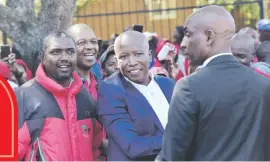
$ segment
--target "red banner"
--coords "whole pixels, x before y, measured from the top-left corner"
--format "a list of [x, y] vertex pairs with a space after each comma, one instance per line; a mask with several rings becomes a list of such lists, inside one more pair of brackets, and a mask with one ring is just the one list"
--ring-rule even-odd
[[15, 161], [13, 160], [18, 160], [18, 130], [18, 111], [16, 99], [15, 95], [12, 88], [10, 86], [8, 82], [4, 78], [0, 76], [0, 105], [0, 135], [0, 160], [10, 160]]

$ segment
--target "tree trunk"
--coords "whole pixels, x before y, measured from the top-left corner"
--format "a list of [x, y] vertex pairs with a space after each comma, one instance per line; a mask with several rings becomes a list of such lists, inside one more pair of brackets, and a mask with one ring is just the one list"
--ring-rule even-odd
[[57, 29], [64, 30], [72, 24], [72, 20], [75, 6], [75, 0], [41, 0], [42, 6], [39, 14], [36, 16], [34, 8], [34, 4], [33, 0], [7, 0], [7, 6], [0, 5], [0, 30], [6, 33], [9, 38], [11, 38], [13, 44], [20, 53], [25, 59], [28, 64], [30, 69], [34, 72], [38, 64], [37, 61], [38, 55], [42, 45], [42, 39], [52, 31]]

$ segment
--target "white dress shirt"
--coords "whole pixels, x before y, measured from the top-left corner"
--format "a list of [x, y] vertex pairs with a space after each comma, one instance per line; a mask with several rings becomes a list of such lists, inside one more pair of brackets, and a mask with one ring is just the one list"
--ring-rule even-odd
[[135, 83], [131, 81], [127, 78], [125, 77], [135, 88], [141, 92], [153, 109], [160, 121], [164, 129], [165, 129], [166, 126], [168, 121], [168, 118], [169, 104], [166, 98], [163, 93], [158, 84], [153, 77], [153, 75], [151, 75], [151, 80], [149, 84], [147, 86], [140, 84]]
[[199, 66], [198, 66], [196, 70], [198, 70], [205, 67], [215, 58], [220, 57], [218, 56], [230, 55], [234, 55], [231, 53], [220, 53], [222, 54], [218, 54], [210, 57], [204, 61], [203, 65]]

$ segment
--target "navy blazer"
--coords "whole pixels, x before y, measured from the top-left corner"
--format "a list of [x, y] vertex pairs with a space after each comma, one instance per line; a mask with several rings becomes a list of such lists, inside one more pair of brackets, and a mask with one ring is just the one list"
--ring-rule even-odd
[[[100, 120], [106, 130], [109, 142], [107, 157], [107, 161], [126, 161], [131, 160], [136, 161], [140, 160], [147, 161], [154, 160], [158, 153], [160, 152], [162, 144], [162, 138], [164, 130], [159, 120], [151, 106], [143, 95], [130, 82], [126, 80], [120, 72], [117, 72], [100, 84], [98, 94], [98, 112]], [[169, 103], [170, 103], [173, 90], [175, 84], [174, 80], [160, 76], [155, 76], [154, 78], [160, 87]]]

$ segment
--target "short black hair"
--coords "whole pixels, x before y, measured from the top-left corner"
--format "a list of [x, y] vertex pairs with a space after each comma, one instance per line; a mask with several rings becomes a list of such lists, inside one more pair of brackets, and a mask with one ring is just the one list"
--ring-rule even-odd
[[265, 58], [268, 57], [270, 57], [270, 51], [267, 53], [264, 52], [268, 50], [266, 49], [270, 49], [270, 41], [265, 41], [260, 44], [259, 45], [256, 50], [256, 55], [259, 61], [260, 61]]
[[115, 55], [115, 52], [113, 51], [111, 51], [107, 53], [107, 55], [104, 60], [101, 64], [101, 68], [104, 69], [105, 69], [105, 64], [110, 56]]
[[75, 41], [73, 40], [71, 36], [64, 31], [60, 30], [56, 30], [52, 32], [43, 39], [42, 44], [41, 54], [43, 55], [47, 47], [47, 44], [50, 39], [55, 38], [59, 38], [63, 37], [68, 38], [72, 40], [75, 46]]

